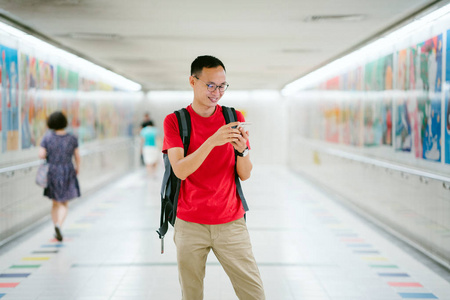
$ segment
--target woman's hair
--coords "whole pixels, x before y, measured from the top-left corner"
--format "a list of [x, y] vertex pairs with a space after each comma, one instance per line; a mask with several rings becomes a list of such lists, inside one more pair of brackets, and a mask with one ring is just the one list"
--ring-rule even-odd
[[56, 130], [60, 130], [66, 128], [68, 123], [67, 119], [64, 114], [60, 111], [55, 111], [57, 112], [53, 112], [48, 118], [47, 121], [47, 125], [49, 129]]

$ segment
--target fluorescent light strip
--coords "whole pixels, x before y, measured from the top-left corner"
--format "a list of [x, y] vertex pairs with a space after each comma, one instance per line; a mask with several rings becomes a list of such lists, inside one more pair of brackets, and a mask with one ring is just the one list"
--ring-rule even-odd
[[283, 96], [289, 96], [294, 94], [299, 91], [309, 88], [313, 88], [314, 84], [318, 84], [325, 80], [341, 74], [343, 70], [350, 70], [349, 66], [354, 65], [375, 54], [394, 46], [394, 44], [409, 37], [419, 29], [421, 29], [433, 22], [444, 17], [448, 17], [450, 10], [450, 4], [434, 11], [427, 15], [416, 20], [393, 32], [351, 53], [328, 64], [304, 76], [285, 86], [281, 92]]
[[116, 87], [129, 91], [141, 91], [141, 85], [120, 75], [113, 72], [75, 55], [56, 47], [37, 38], [8, 25], [0, 22], [0, 33], [13, 37], [20, 43], [37, 50], [38, 52], [55, 57], [59, 58], [70, 65], [76, 66], [76, 69], [82, 73], [93, 74], [97, 75], [100, 79], [102, 81]]

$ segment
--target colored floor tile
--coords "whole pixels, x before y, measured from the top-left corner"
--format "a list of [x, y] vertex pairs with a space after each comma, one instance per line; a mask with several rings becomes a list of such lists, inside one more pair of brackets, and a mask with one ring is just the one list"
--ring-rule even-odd
[[64, 244], [50, 244], [46, 245], [41, 245], [42, 248], [60, 248], [65, 247]]
[[381, 268], [396, 269], [399, 267], [395, 265], [382, 265], [376, 264], [378, 265], [370, 264], [372, 265], [368, 265], [372, 268]]
[[379, 251], [373, 250], [354, 250], [353, 253], [360, 254], [379, 254]]
[[409, 277], [409, 275], [405, 273], [378, 273], [379, 276], [384, 277]]
[[22, 259], [22, 260], [27, 261], [43, 261], [50, 260], [50, 257], [25, 257], [23, 258]]
[[2, 273], [4, 274], [0, 274], [0, 278], [24, 278], [29, 276], [31, 274], [29, 273]]
[[[64, 238], [63, 242], [66, 243], [72, 241], [72, 237], [75, 236], [79, 236], [72, 233], [68, 233], [66, 230], [62, 233], [64, 233]], [[62, 243], [55, 238], [52, 239], [48, 241], [51, 243], [57, 244]]]
[[430, 293], [398, 293], [402, 298], [407, 299], [438, 299], [436, 296]]
[[420, 283], [414, 282], [388, 282], [389, 287], [390, 286], [397, 287], [423, 287]]
[[18, 285], [20, 284], [18, 283], [0, 283], [0, 288], [13, 288], [17, 286]]
[[32, 251], [33, 254], [55, 254], [59, 252], [58, 250], [49, 250], [45, 251]]
[[42, 265], [13, 265], [9, 268], [14, 269], [22, 269], [26, 268], [24, 269], [29, 268], [38, 268]]

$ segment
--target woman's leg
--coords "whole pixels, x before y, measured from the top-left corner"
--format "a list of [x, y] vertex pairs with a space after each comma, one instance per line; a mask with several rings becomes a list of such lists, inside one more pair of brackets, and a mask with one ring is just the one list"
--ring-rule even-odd
[[63, 236], [62, 236], [60, 227], [62, 227], [62, 225], [67, 215], [68, 211], [68, 201], [62, 202], [60, 202], [53, 200], [52, 213], [51, 211], [52, 218], [55, 228], [55, 237], [58, 241], [62, 241], [63, 240]]
[[62, 207], [62, 209], [60, 210], [62, 210], [61, 214], [60, 225], [62, 228], [62, 225], [64, 222], [67, 216], [68, 212], [68, 203], [70, 202], [66, 201], [61, 203]]
[[53, 201], [52, 211], [51, 212], [53, 223], [57, 226], [61, 227], [63, 223], [67, 216], [68, 210], [68, 201], [63, 202], [59, 202], [55, 200], [51, 200]]

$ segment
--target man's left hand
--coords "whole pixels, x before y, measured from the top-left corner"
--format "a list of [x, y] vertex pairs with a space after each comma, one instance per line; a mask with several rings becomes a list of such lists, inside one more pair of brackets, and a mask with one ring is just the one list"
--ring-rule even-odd
[[230, 143], [233, 145], [234, 149], [240, 153], [242, 153], [247, 147], [247, 141], [249, 137], [249, 132], [244, 130], [244, 128], [243, 127], [239, 127], [238, 130], [239, 130], [241, 134], [238, 138], [239, 139]]

